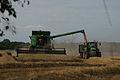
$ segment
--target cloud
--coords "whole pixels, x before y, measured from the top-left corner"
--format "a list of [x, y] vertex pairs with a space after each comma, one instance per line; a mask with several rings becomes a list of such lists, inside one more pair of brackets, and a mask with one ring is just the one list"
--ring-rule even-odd
[[30, 25], [28, 26], [24, 26], [24, 29], [30, 29], [37, 28], [41, 28], [44, 27], [40, 25], [36, 26]]
[[45, 30], [50, 28], [48, 26], [36, 25], [38, 26], [34, 25], [30, 25], [28, 26], [20, 26], [22, 27], [18, 26], [17, 28], [17, 32], [18, 31], [22, 32], [20, 31], [24, 32], [22, 31], [28, 31], [26, 32], [30, 31], [31, 32], [33, 30]]

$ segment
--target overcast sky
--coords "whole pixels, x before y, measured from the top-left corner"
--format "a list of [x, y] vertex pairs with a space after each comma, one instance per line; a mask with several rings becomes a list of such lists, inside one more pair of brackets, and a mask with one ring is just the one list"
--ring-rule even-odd
[[[86, 32], [89, 40], [92, 41], [92, 40], [103, 41], [116, 42], [120, 42], [120, 0], [106, 0], [106, 2], [113, 26], [111, 27], [108, 22], [103, 3], [103, 0], [30, 0], [31, 4], [29, 6], [27, 5], [23, 8], [17, 5], [13, 5], [16, 7], [17, 13], [17, 19], [14, 19], [13, 21], [17, 29], [17, 34], [13, 36], [10, 33], [4, 37], [1, 38], [1, 40], [5, 38], [7, 38], [11, 40], [12, 41], [24, 41], [26, 42], [30, 41], [29, 38], [31, 35], [32, 30], [47, 30], [51, 31], [52, 34], [51, 35], [73, 31], [84, 29], [85, 29]], [[71, 38], [76, 39], [79, 37], [79, 38], [83, 38], [81, 34], [76, 34], [78, 35], [72, 35]]]

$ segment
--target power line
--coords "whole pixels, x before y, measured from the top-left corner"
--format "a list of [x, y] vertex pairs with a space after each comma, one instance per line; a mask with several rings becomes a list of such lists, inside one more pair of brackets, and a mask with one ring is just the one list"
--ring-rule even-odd
[[[103, 2], [106, 14], [108, 21], [108, 22], [111, 28], [113, 26], [112, 23], [110, 15], [108, 9], [106, 2], [106, 0], [103, 0]], [[113, 59], [113, 47], [112, 42], [110, 46], [111, 50], [111, 55]]]
[[108, 21], [109, 25], [112, 27], [113, 26], [112, 23], [110, 15], [108, 9], [106, 2], [106, 0], [103, 0], [103, 2], [106, 14]]

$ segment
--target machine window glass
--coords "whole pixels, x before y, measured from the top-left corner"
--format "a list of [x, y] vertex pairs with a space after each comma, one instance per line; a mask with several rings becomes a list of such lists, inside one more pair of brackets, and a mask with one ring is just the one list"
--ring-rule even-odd
[[45, 40], [44, 37], [38, 37], [38, 44], [40, 45], [44, 45], [45, 44]]
[[90, 44], [89, 45], [90, 48], [95, 48], [96, 46], [96, 45], [92, 43]]

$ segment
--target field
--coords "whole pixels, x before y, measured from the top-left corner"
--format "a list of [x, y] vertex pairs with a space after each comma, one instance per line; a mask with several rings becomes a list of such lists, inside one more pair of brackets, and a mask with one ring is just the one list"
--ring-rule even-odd
[[24, 54], [23, 56], [23, 54], [18, 57], [13, 57], [10, 55], [8, 54], [12, 51], [8, 50], [5, 50], [7, 51], [0, 51], [0, 80], [120, 80], [120, 57], [104, 57], [100, 58], [94, 57], [91, 58], [86, 60], [82, 59], [78, 56], [58, 55], [38, 54], [28, 54], [30, 55]]

